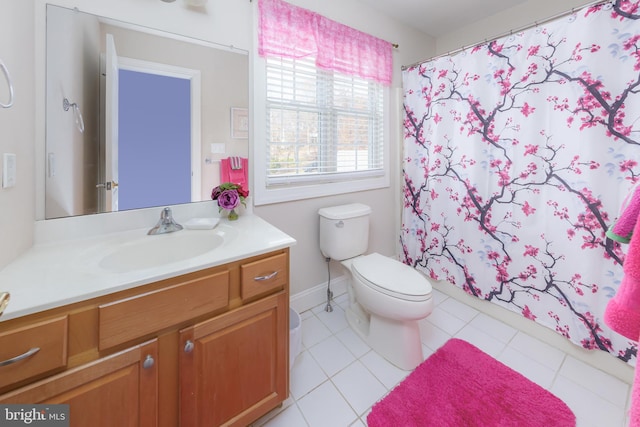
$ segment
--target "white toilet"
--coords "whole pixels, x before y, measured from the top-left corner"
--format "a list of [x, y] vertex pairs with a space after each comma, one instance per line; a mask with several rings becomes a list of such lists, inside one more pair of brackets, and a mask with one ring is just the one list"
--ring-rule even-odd
[[423, 361], [423, 356], [418, 321], [428, 316], [433, 310], [432, 289], [429, 280], [416, 270], [394, 259], [375, 253], [365, 255], [368, 244], [370, 206], [356, 203], [320, 209], [320, 250], [325, 257], [340, 261], [350, 273], [348, 290], [350, 303], [346, 313], [348, 322], [355, 332], [377, 352], [402, 370], [412, 370]]

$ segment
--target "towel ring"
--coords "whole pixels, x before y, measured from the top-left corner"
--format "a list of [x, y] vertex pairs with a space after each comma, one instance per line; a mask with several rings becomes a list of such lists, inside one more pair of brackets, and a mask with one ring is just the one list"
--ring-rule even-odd
[[67, 98], [63, 98], [63, 107], [64, 111], [68, 111], [71, 108], [73, 108], [74, 117], [76, 125], [80, 133], [84, 133], [84, 121], [78, 105], [74, 102], [75, 103], [71, 103]]
[[0, 68], [4, 74], [5, 77], [8, 85], [9, 93], [9, 99], [8, 103], [4, 104], [5, 103], [0, 102], [0, 106], [4, 108], [11, 108], [14, 102], [14, 90], [11, 78], [8, 70], [5, 64], [0, 59]]

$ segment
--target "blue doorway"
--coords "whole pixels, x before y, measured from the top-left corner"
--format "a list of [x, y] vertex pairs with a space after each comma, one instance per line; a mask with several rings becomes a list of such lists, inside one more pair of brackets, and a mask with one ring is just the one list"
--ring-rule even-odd
[[121, 69], [119, 73], [119, 118], [118, 131], [119, 206], [120, 210], [133, 209], [178, 204], [191, 202], [191, 83], [189, 79]]

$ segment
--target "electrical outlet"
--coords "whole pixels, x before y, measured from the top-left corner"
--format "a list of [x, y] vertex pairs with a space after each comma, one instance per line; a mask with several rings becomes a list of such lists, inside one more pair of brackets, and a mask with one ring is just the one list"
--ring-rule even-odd
[[16, 182], [16, 174], [17, 176], [16, 167], [17, 169], [16, 160], [16, 155], [9, 153], [4, 153], [3, 156], [2, 188], [7, 188], [15, 186]]

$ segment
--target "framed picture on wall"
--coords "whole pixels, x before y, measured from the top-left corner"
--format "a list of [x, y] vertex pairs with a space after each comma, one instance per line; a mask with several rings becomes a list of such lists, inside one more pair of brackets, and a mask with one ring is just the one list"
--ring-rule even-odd
[[231, 107], [231, 137], [235, 139], [248, 138], [248, 129], [249, 125], [248, 118], [248, 109], [244, 108]]

